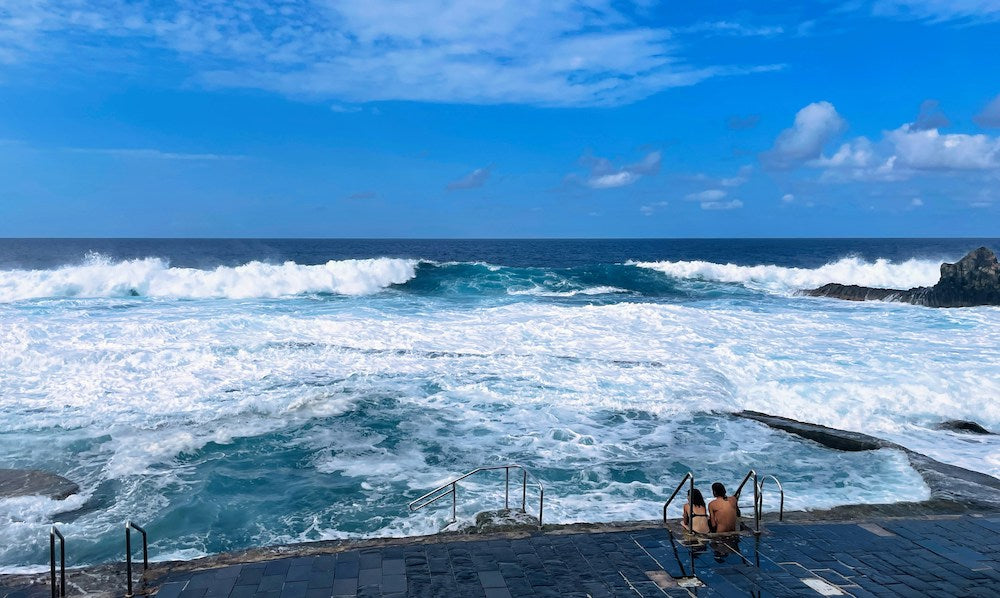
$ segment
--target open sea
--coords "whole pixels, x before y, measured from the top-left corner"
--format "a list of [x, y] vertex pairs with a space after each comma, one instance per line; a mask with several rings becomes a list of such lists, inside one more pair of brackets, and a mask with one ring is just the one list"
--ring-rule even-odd
[[[406, 503], [452, 477], [480, 465], [520, 462], [546, 484], [546, 523], [654, 519], [684, 472], [694, 470], [703, 493], [717, 479], [733, 488], [750, 467], [782, 479], [788, 509], [812, 509], [844, 504], [923, 500], [930, 492], [901, 452], [840, 453], [729, 414], [746, 409], [872, 434], [953, 464], [1000, 476], [1000, 436], [979, 437], [935, 430], [943, 419], [969, 419], [1000, 431], [1000, 308], [933, 309], [883, 302], [857, 303], [797, 296], [795, 291], [832, 282], [903, 288], [936, 283], [941, 261], [954, 261], [981, 244], [999, 250], [999, 239], [807, 240], [0, 240], [0, 468], [44, 469], [73, 479], [83, 491], [63, 501], [34, 497], [0, 499], [0, 572], [36, 571], [48, 565], [48, 525], [56, 521], [67, 537], [69, 566], [123, 560], [123, 522], [130, 518], [149, 530], [153, 560], [186, 558], [254, 546], [337, 538], [422, 534], [438, 531], [451, 520], [449, 504], [408, 513]], [[459, 518], [502, 505], [502, 473], [473, 479], [459, 488]]]

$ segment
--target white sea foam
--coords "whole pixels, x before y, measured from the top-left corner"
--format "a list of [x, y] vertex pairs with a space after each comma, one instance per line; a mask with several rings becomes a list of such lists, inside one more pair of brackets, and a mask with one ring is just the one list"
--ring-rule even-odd
[[596, 286], [564, 291], [558, 291], [538, 286], [526, 289], [509, 289], [507, 293], [515, 296], [519, 295], [549, 297], [572, 297], [581, 295], [588, 296], [625, 293], [629, 293], [629, 290], [611, 286]]
[[319, 265], [301, 265], [291, 262], [272, 264], [255, 261], [236, 267], [219, 267], [210, 270], [170, 267], [166, 261], [158, 258], [114, 261], [98, 255], [90, 255], [84, 263], [48, 270], [0, 270], [0, 302], [56, 297], [123, 297], [134, 295], [162, 298], [224, 298], [237, 299], [278, 297], [314, 293], [329, 293], [347, 295], [364, 295], [377, 292], [391, 285], [404, 283], [415, 276], [418, 261], [384, 258], [332, 261]]
[[[295, 464], [327, 479], [345, 479], [357, 490], [349, 501], [331, 501], [329, 511], [290, 514], [279, 521], [257, 512], [253, 542], [329, 538], [361, 533], [404, 534], [436, 530], [446, 516], [434, 510], [407, 517], [401, 491], [414, 497], [472, 464], [525, 457], [558, 473], [545, 507], [551, 522], [652, 517], [673, 479], [668, 467], [674, 462], [709, 472], [744, 470], [767, 461], [785, 484], [790, 509], [926, 498], [927, 490], [899, 453], [858, 454], [850, 467], [830, 467], [856, 456], [826, 456], [818, 449], [794, 444], [753, 424], [719, 418], [697, 419], [699, 413], [751, 409], [887, 437], [949, 462], [1000, 475], [996, 443], [967, 441], [930, 428], [943, 419], [966, 418], [1000, 430], [1000, 312], [996, 309], [932, 310], [877, 303], [803, 309], [797, 300], [751, 307], [627, 303], [570, 306], [542, 302], [473, 308], [452, 301], [415, 302], [408, 297], [383, 310], [380, 300], [321, 302], [304, 308], [300, 302], [139, 302], [124, 309], [104, 309], [123, 301], [83, 302], [83, 307], [0, 305], [0, 413], [0, 436], [11, 462], [30, 464], [37, 454], [52, 462], [71, 459], [65, 471], [89, 493], [113, 481], [115, 504], [76, 519], [69, 529], [88, 538], [108, 533], [108, 552], [118, 549], [120, 520], [150, 520], [206, 490], [197, 486], [195, 454], [214, 442], [229, 459], [239, 438], [290, 433], [281, 447], [293, 446], [312, 455]], [[0, 568], [23, 565], [38, 555], [19, 552], [59, 510], [54, 505], [0, 501], [0, 554]], [[165, 553], [198, 554], [211, 550], [207, 538], [166, 539]], [[467, 488], [466, 511], [495, 504], [496, 485]], [[386, 415], [381, 429], [364, 428], [372, 413]], [[276, 467], [271, 455], [261, 454], [259, 472]], [[306, 426], [339, 415], [338, 426]], [[773, 451], [796, 452], [791, 461]], [[386, 441], [392, 429], [404, 440]]]
[[628, 262], [638, 267], [652, 269], [679, 279], [690, 279], [742, 284], [750, 288], [780, 293], [792, 293], [799, 290], [819, 287], [828, 283], [852, 284], [874, 287], [907, 289], [919, 286], [929, 286], [935, 284], [940, 276], [940, 261], [912, 259], [897, 264], [881, 258], [873, 262], [850, 256], [816, 268], [797, 268], [768, 265], [746, 266], [697, 261]]

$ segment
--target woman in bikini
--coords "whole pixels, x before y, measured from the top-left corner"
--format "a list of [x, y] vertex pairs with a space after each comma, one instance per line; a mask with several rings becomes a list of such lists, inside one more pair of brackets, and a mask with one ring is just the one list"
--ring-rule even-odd
[[[706, 505], [703, 496], [699, 490], [693, 489], [689, 494], [689, 503], [684, 503], [683, 512], [682, 527], [694, 533], [710, 533], [709, 518]], [[689, 513], [689, 505], [693, 511], [693, 515]]]

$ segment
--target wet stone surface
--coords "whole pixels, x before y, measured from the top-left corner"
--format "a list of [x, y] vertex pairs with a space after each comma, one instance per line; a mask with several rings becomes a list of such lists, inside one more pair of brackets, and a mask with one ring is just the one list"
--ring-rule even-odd
[[[1000, 596], [1000, 516], [964, 516], [881, 520], [846, 523], [768, 523], [764, 534], [695, 539], [658, 526], [624, 531], [563, 532], [555, 531], [443, 541], [410, 541], [332, 553], [290, 557], [195, 571], [172, 570], [150, 581], [146, 591], [162, 598], [210, 598], [449, 597], [500, 598], [510, 596], [546, 597], [777, 596]], [[37, 584], [24, 588], [0, 588], [3, 596], [46, 596], [49, 586]]]

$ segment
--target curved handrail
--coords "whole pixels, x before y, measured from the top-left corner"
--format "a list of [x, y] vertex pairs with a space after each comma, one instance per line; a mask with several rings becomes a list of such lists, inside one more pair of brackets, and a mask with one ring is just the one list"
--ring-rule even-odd
[[[65, 538], [55, 525], [52, 525], [50, 529], [50, 572], [51, 594], [52, 598], [62, 597], [66, 596], [65, 550]], [[57, 592], [56, 579], [55, 541], [58, 536], [60, 547], [60, 574], [59, 579], [60, 583], [58, 593]]]
[[505, 508], [509, 508], [509, 477], [510, 469], [518, 469], [522, 471], [522, 503], [521, 512], [526, 512], [526, 492], [529, 475], [532, 482], [539, 490], [538, 526], [542, 527], [544, 496], [544, 489], [539, 479], [521, 464], [510, 463], [512, 464], [479, 467], [445, 483], [419, 497], [407, 504], [409, 511], [413, 512], [430, 505], [451, 494], [453, 504], [452, 513], [452, 522], [457, 521], [457, 483], [469, 477], [484, 471], [490, 471], [504, 469], [506, 474], [505, 483]]
[[133, 528], [140, 533], [142, 537], [143, 557], [143, 571], [145, 572], [148, 568], [148, 551], [147, 534], [145, 530], [130, 520], [125, 522], [126, 552], [126, 566], [127, 588], [126, 598], [133, 597], [132, 576], [132, 565], [131, 532]]
[[738, 508], [739, 498], [744, 487], [748, 481], [753, 480], [752, 486], [754, 491], [753, 505], [755, 528], [756, 533], [760, 533], [760, 504], [758, 474], [754, 469], [750, 469], [739, 485], [733, 495], [737, 500], [737, 506]]
[[686, 482], [690, 482], [688, 499], [689, 507], [689, 513], [693, 513], [693, 510], [691, 506], [691, 491], [694, 487], [694, 474], [690, 471], [685, 474], [685, 475], [674, 491], [663, 505], [663, 523], [666, 524], [667, 520], [667, 510], [669, 505], [683, 487]]
[[773, 475], [766, 475], [759, 481], [757, 488], [757, 509], [758, 513], [762, 513], [763, 499], [763, 488], [764, 484], [768, 478], [772, 479], [777, 485], [780, 495], [779, 517], [779, 521], [783, 521], [784, 494], [782, 485], [778, 479]]
[[733, 495], [734, 496], [739, 497], [745, 485], [751, 478], [757, 475], [755, 470], [751, 469], [746, 475], [738, 486]]

